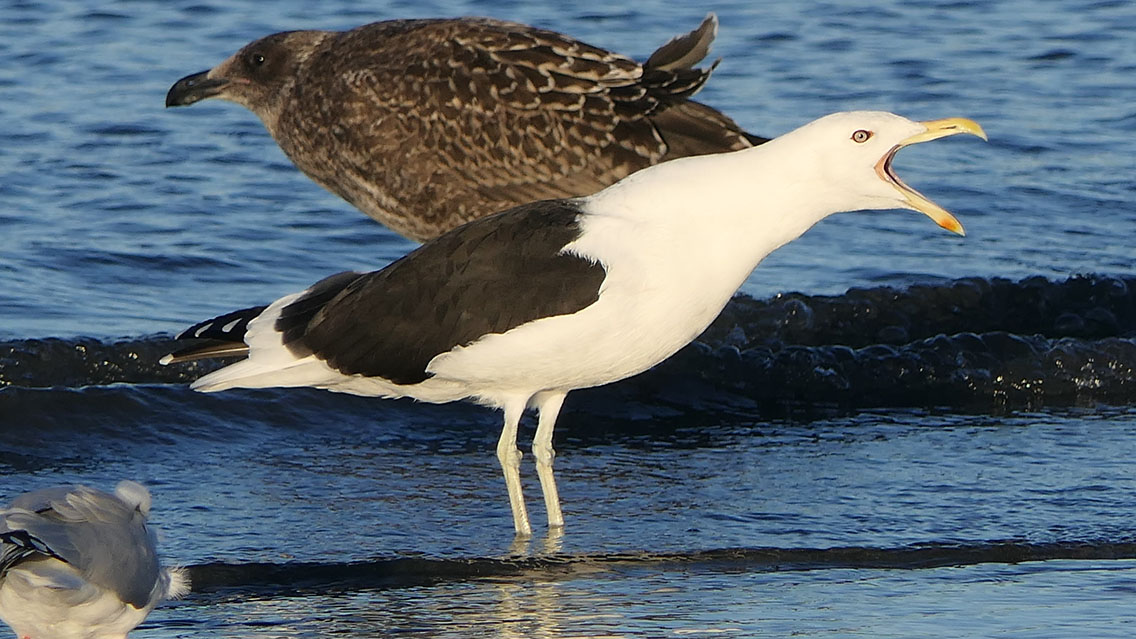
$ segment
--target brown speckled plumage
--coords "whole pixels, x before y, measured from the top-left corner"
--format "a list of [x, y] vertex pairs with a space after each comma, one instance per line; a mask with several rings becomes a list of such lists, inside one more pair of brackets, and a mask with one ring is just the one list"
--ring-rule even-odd
[[765, 140], [743, 132], [732, 120], [709, 107], [687, 99], [701, 88], [712, 70], [693, 68], [707, 53], [718, 23], [711, 14], [698, 29], [664, 45], [644, 64], [547, 30], [484, 18], [385, 21], [344, 32], [298, 31], [275, 34], [253, 42], [215, 68], [180, 80], [167, 95], [167, 106], [187, 104], [212, 96], [240, 103], [257, 114], [289, 158], [311, 178], [400, 234], [425, 241], [462, 223], [528, 201], [591, 194], [642, 167], [676, 157], [741, 149]]

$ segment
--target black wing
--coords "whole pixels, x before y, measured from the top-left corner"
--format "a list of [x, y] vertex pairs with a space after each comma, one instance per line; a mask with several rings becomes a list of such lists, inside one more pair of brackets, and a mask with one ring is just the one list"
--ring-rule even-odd
[[342, 373], [379, 377], [401, 384], [413, 384], [427, 379], [426, 365], [437, 355], [492, 333], [501, 333], [539, 318], [575, 313], [596, 301], [606, 272], [600, 264], [575, 255], [562, 253], [563, 247], [578, 238], [580, 209], [575, 200], [551, 200], [524, 205], [463, 226], [434, 240], [380, 271], [364, 275], [334, 276], [309, 289], [309, 293], [283, 309], [275, 328], [284, 334], [284, 343], [298, 356], [314, 354]]
[[256, 306], [228, 313], [196, 324], [184, 330], [175, 337], [176, 340], [208, 340], [179, 350], [163, 357], [160, 361], [162, 365], [205, 359], [248, 355], [248, 346], [243, 341], [249, 322], [259, 316], [267, 307], [263, 306]]

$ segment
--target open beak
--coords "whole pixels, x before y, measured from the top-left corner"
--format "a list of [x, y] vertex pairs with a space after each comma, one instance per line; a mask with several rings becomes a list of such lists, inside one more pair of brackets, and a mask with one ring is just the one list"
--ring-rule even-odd
[[218, 95], [223, 87], [230, 82], [226, 78], [208, 78], [209, 70], [189, 75], [177, 81], [170, 89], [167, 94], [165, 103], [166, 107], [183, 106], [190, 105], [204, 99]]
[[927, 129], [902, 141], [894, 147], [876, 164], [875, 169], [880, 178], [894, 185], [904, 196], [909, 207], [927, 215], [941, 227], [960, 235], [965, 235], [963, 227], [953, 215], [906, 184], [895, 175], [891, 164], [897, 152], [905, 146], [937, 139], [958, 134], [971, 134], [986, 140], [987, 136], [979, 124], [969, 119], [963, 118], [949, 118], [938, 120], [919, 122]]

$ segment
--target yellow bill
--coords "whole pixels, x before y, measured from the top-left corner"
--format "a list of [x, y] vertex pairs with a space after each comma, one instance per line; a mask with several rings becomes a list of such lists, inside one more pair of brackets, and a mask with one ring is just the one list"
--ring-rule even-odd
[[942, 228], [960, 235], [966, 235], [962, 225], [952, 214], [903, 182], [893, 171], [891, 164], [897, 152], [902, 148], [910, 145], [959, 134], [969, 134], [977, 136], [984, 140], [988, 139], [983, 129], [975, 122], [966, 118], [947, 118], [944, 119], [920, 122], [927, 130], [907, 138], [891, 149], [876, 165], [876, 172], [882, 179], [891, 183], [901, 192], [912, 209], [923, 212]]

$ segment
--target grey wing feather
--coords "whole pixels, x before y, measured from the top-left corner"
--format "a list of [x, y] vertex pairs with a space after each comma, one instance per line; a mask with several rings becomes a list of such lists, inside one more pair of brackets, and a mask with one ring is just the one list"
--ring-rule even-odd
[[59, 528], [41, 525], [52, 510], [52, 504], [66, 499], [67, 495], [81, 487], [72, 485], [48, 488], [26, 493], [15, 498], [8, 509], [0, 511], [0, 533], [4, 538], [5, 544], [3, 556], [8, 568], [34, 553], [54, 557], [70, 563], [67, 557], [75, 558], [76, 552], [69, 540], [64, 536], [57, 535]]
[[113, 591], [124, 601], [140, 608], [150, 601], [159, 573], [159, 567], [153, 537], [145, 526], [145, 517], [135, 508], [130, 507], [114, 496], [82, 486], [50, 488], [25, 495], [13, 501], [13, 508], [3, 512], [3, 527], [9, 531], [22, 531], [39, 542], [49, 553], [76, 568], [87, 581]]
[[0, 511], [0, 540], [0, 583], [9, 570], [20, 563], [26, 558], [40, 556], [59, 558], [46, 544], [22, 530], [8, 530], [3, 518], [3, 511]]

